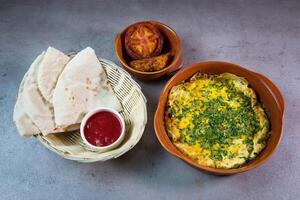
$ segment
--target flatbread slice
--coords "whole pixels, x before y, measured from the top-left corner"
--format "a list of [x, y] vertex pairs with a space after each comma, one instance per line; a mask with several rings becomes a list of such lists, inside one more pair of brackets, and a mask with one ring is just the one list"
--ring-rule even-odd
[[24, 76], [19, 89], [16, 103], [14, 109], [13, 116], [13, 120], [16, 125], [17, 128], [19, 133], [22, 137], [28, 137], [39, 134], [41, 132], [38, 128], [29, 117], [26, 113], [24, 109], [25, 105], [24, 104], [23, 90], [24, 86], [24, 82], [26, 82], [28, 75], [32, 73], [34, 66], [35, 66], [41, 61], [43, 56], [45, 52], [42, 53], [42, 54], [37, 57], [30, 67], [28, 71]]
[[24, 111], [38, 128], [43, 135], [46, 135], [51, 133], [62, 132], [66, 129], [59, 129], [55, 127], [54, 121], [54, 117], [52, 104], [50, 104], [45, 100], [41, 94], [40, 90], [38, 89], [37, 78], [37, 73], [39, 69], [41, 63], [44, 58], [45, 54], [43, 53], [36, 62], [33, 63], [28, 73], [26, 80], [24, 81], [22, 97], [23, 99], [23, 107]]
[[56, 87], [53, 93], [53, 102], [55, 121], [56, 127], [64, 128], [74, 124], [80, 123], [84, 115], [93, 108], [100, 107], [108, 107], [118, 111], [122, 110], [121, 105], [108, 81], [106, 74], [93, 49], [89, 47], [79, 52], [66, 66], [58, 79]]
[[56, 85], [59, 76], [67, 63], [69, 62], [70, 58], [66, 55], [60, 51], [54, 48], [50, 47], [49, 46], [40, 64], [37, 74], [37, 81], [38, 87], [46, 101], [52, 103], [52, 99], [53, 91]]

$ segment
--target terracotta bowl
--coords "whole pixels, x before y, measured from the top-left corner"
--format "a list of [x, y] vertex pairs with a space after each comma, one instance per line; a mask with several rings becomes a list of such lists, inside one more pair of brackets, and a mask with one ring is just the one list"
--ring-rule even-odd
[[[278, 88], [267, 78], [263, 75], [246, 69], [240, 66], [234, 64], [223, 62], [208, 61], [200, 63], [194, 64], [180, 71], [170, 79], [162, 91], [154, 118], [154, 126], [157, 138], [158, 138], [161, 144], [168, 152], [197, 168], [211, 173], [224, 175], [229, 174], [234, 174], [244, 172], [255, 168], [261, 165], [269, 159], [275, 151], [280, 142], [283, 128], [284, 109], [285, 105], [283, 97]], [[171, 88], [190, 78], [190, 77], [197, 72], [201, 72], [207, 74], [220, 74], [226, 72], [232, 73], [245, 78], [249, 81], [251, 87], [253, 88], [257, 95], [264, 103], [265, 108], [270, 112], [270, 121], [272, 134], [268, 141], [266, 148], [262, 151], [256, 159], [245, 164], [239, 168], [233, 169], [220, 169], [208, 167], [200, 165], [179, 151], [171, 141], [166, 132], [164, 121], [164, 114], [169, 92]]]
[[[164, 38], [164, 43], [162, 51], [162, 55], [164, 53], [171, 52], [174, 56], [172, 61], [168, 66], [161, 70], [153, 72], [143, 72], [135, 69], [129, 66], [128, 64], [132, 59], [127, 55], [126, 50], [124, 44], [125, 38], [125, 34], [127, 30], [131, 25], [127, 27], [120, 33], [116, 36], [115, 41], [115, 51], [118, 58], [121, 63], [126, 70], [133, 75], [141, 79], [150, 80], [159, 78], [163, 76], [171, 73], [177, 70], [182, 67], [183, 62], [181, 52], [181, 45], [180, 40], [176, 32], [166, 25], [162, 23], [155, 21], [143, 21], [145, 22], [149, 22], [155, 25], [159, 30]], [[134, 24], [141, 23], [142, 22], [138, 22]]]

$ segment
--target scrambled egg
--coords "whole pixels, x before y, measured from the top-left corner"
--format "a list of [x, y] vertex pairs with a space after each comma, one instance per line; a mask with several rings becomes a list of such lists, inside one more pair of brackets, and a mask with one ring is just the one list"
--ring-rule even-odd
[[185, 82], [172, 88], [168, 97], [168, 103], [165, 114], [166, 128], [169, 136], [178, 149], [185, 154], [201, 165], [218, 168], [236, 168], [253, 159], [263, 150], [269, 137], [269, 122], [264, 110], [258, 102], [254, 91], [249, 87], [246, 79], [229, 73], [225, 73], [220, 75], [209, 76], [198, 73], [191, 78], [189, 82]]

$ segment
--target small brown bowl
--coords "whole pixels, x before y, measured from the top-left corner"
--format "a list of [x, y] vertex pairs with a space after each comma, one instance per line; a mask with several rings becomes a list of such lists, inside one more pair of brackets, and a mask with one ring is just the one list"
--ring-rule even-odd
[[[283, 97], [279, 90], [272, 81], [271, 81], [263, 75], [246, 69], [240, 66], [231, 63], [212, 61], [211, 61], [194, 64], [180, 71], [170, 79], [162, 91], [154, 118], [154, 126], [157, 137], [161, 144], [168, 152], [197, 168], [214, 174], [226, 175], [244, 172], [255, 168], [261, 165], [269, 159], [275, 151], [280, 142], [282, 133], [284, 116], [284, 109], [285, 105]], [[170, 89], [188, 79], [197, 72], [208, 74], [220, 74], [226, 72], [232, 73], [245, 78], [249, 81], [250, 85], [254, 90], [258, 96], [263, 102], [265, 107], [270, 113], [270, 121], [272, 134], [268, 141], [266, 148], [262, 151], [256, 159], [245, 164], [239, 168], [233, 169], [221, 169], [208, 167], [200, 165], [179, 151], [171, 141], [166, 132], [164, 118], [165, 107], [167, 102]]]
[[[162, 54], [169, 52], [173, 55], [173, 59], [169, 65], [163, 69], [158, 71], [150, 72], [143, 72], [130, 67], [128, 63], [132, 60], [130, 58], [127, 54], [124, 44], [125, 38], [125, 34], [127, 30], [131, 25], [127, 27], [120, 33], [116, 36], [115, 41], [115, 51], [117, 56], [119, 60], [123, 66], [128, 72], [141, 79], [148, 80], [156, 79], [169, 74], [177, 70], [182, 67], [183, 62], [181, 52], [181, 47], [180, 40], [176, 32], [166, 25], [162, 23], [155, 21], [142, 21], [145, 22], [149, 22], [153, 24], [157, 27], [164, 38], [164, 43], [162, 51]], [[134, 25], [142, 22], [138, 22], [132, 25]]]

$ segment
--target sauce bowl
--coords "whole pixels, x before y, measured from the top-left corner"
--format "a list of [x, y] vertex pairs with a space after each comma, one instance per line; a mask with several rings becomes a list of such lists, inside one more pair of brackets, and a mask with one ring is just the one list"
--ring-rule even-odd
[[[81, 123], [80, 127], [80, 131], [81, 137], [83, 141], [87, 148], [93, 151], [102, 152], [106, 152], [115, 148], [119, 145], [120, 145], [123, 140], [125, 136], [125, 124], [124, 120], [120, 114], [116, 111], [110, 108], [109, 108], [99, 107], [101, 108], [97, 108], [90, 111], [85, 115]], [[98, 113], [102, 113], [100, 112], [108, 112], [112, 114], [117, 118], [118, 118], [121, 128], [121, 131], [119, 136], [117, 140], [116, 140], [112, 143], [106, 146], [97, 146], [90, 143], [87, 139], [85, 135], [85, 130], [84, 130], [88, 120], [94, 116]]]

